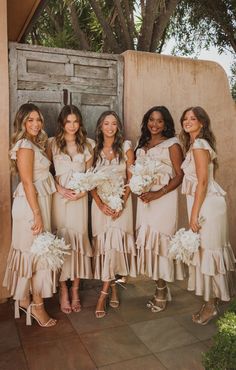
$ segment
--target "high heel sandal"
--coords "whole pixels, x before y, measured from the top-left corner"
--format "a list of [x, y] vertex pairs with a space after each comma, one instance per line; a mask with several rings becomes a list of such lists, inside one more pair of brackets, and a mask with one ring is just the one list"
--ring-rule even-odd
[[[167, 289], [166, 296], [166, 298], [158, 298], [158, 296], [157, 296], [155, 291], [155, 293], [152, 299], [147, 302], [147, 307], [150, 308], [153, 313], [157, 313], [162, 311], [165, 310], [167, 302], [172, 300], [170, 290], [168, 286], [166, 284], [164, 287], [160, 287], [156, 286], [156, 291]], [[156, 304], [159, 302], [163, 302], [165, 303], [162, 307]]]
[[197, 314], [193, 314], [192, 316], [192, 320], [193, 322], [204, 326], [205, 325], [206, 325], [219, 314], [219, 309], [217, 304], [211, 304], [212, 308], [214, 307], [213, 311], [211, 315], [205, 319], [202, 318], [201, 315], [206, 307], [207, 307], [207, 304], [203, 304], [200, 310]]
[[20, 311], [25, 312], [23, 313], [27, 314], [27, 308], [22, 306], [20, 306], [19, 302], [20, 302], [19, 300], [15, 300], [14, 307], [14, 315], [15, 319], [20, 318]]
[[[120, 303], [118, 300], [110, 299], [109, 304], [110, 307], [114, 308], [118, 308]], [[113, 283], [109, 286], [111, 286], [111, 289], [116, 286], [116, 283]]]
[[77, 290], [78, 292], [79, 287], [71, 287], [70, 289], [71, 291], [71, 308], [73, 312], [77, 312], [77, 313], [81, 311], [81, 305], [80, 300], [79, 298], [75, 299], [72, 298], [73, 296], [72, 291], [75, 290], [73, 291]]
[[56, 325], [57, 322], [58, 321], [52, 318], [49, 318], [49, 320], [47, 322], [43, 323], [39, 320], [39, 318], [32, 313], [32, 307], [38, 307], [43, 306], [43, 302], [41, 303], [37, 303], [39, 304], [32, 303], [28, 306], [27, 310], [26, 321], [26, 325], [32, 325], [32, 318], [36, 320], [39, 325], [39, 326], [44, 327], [52, 327]]
[[64, 305], [62, 302], [62, 292], [63, 290], [67, 290], [67, 294], [68, 294], [68, 290], [66, 286], [60, 286], [59, 292], [59, 296], [60, 308], [62, 312], [66, 314], [70, 314], [72, 311], [71, 305], [69, 300], [69, 296], [65, 301], [64, 299]]
[[108, 293], [103, 291], [102, 292], [101, 290], [99, 299], [101, 299], [102, 295], [104, 296], [103, 299], [104, 302], [105, 300], [104, 305], [104, 309], [102, 310], [97, 310], [96, 308], [95, 314], [96, 318], [103, 318], [106, 314], [106, 310], [105, 310], [107, 299]]

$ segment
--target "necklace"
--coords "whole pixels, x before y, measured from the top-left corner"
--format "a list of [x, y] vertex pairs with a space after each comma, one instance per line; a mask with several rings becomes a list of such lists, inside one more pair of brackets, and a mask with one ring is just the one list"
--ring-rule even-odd
[[112, 147], [104, 147], [104, 149], [108, 150], [109, 155], [110, 154], [113, 154], [113, 150]]

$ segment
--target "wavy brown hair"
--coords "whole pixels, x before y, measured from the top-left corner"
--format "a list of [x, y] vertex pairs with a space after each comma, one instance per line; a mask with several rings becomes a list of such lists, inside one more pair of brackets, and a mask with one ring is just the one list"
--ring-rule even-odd
[[114, 116], [117, 122], [117, 131], [115, 135], [114, 141], [112, 145], [112, 149], [116, 156], [118, 154], [119, 162], [123, 159], [124, 155], [123, 150], [124, 135], [123, 130], [123, 126], [119, 117], [116, 112], [115, 112], [111, 110], [107, 110], [109, 111], [104, 111], [100, 116], [97, 122], [95, 134], [96, 145], [94, 151], [94, 166], [99, 158], [101, 159], [101, 152], [103, 148], [104, 144], [104, 138], [103, 133], [101, 129], [103, 123], [106, 117], [110, 115]]
[[[37, 112], [39, 116], [42, 123], [42, 127], [43, 127], [44, 123], [44, 119], [41, 112], [37, 106], [31, 103], [27, 103], [22, 105], [21, 105], [19, 109], [16, 114], [13, 125], [14, 129], [14, 132], [12, 136], [11, 143], [11, 149], [19, 140], [23, 139], [27, 139], [44, 151], [46, 146], [47, 138], [48, 138], [46, 133], [42, 128], [40, 131], [34, 141], [32, 141], [26, 130], [26, 123], [29, 118], [30, 114], [33, 112]], [[16, 160], [11, 160], [11, 169], [13, 172], [17, 172]]]
[[67, 119], [67, 118], [70, 114], [74, 114], [76, 117], [79, 123], [79, 128], [76, 133], [75, 136], [75, 140], [77, 147], [77, 149], [79, 153], [83, 153], [86, 145], [89, 147], [89, 150], [92, 150], [90, 145], [87, 140], [87, 133], [83, 123], [82, 115], [80, 110], [74, 105], [65, 105], [62, 109], [58, 117], [58, 126], [57, 131], [55, 137], [56, 144], [59, 150], [60, 151], [64, 153], [68, 154], [66, 148], [65, 132], [64, 130]]
[[[197, 138], [201, 138], [206, 140], [214, 151], [216, 152], [216, 139], [214, 133], [212, 132], [210, 119], [207, 113], [202, 107], [198, 106], [194, 107], [190, 107], [186, 109], [185, 110], [182, 114], [180, 121], [182, 128], [180, 135], [180, 139], [183, 145], [184, 150], [185, 154], [189, 149], [191, 144], [191, 141], [190, 134], [184, 131], [183, 127], [183, 123], [185, 116], [187, 112], [191, 111], [193, 112], [195, 116], [202, 125], [202, 127]], [[216, 159], [213, 160], [213, 161], [215, 169], [218, 167], [218, 163]]]

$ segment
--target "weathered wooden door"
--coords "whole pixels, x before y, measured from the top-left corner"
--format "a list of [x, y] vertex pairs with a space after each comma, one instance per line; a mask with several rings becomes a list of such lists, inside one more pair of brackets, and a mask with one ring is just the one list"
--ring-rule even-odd
[[35, 103], [41, 110], [45, 119], [46, 130], [49, 136], [53, 136], [55, 132], [57, 116], [64, 104], [71, 103], [77, 105], [81, 110], [89, 137], [94, 137], [94, 131], [97, 119], [102, 112], [109, 109], [115, 110], [122, 119], [123, 113], [122, 109], [123, 91], [123, 57], [118, 55], [104, 54], [61, 49], [49, 48], [13, 43], [9, 44], [10, 49], [9, 53], [10, 63], [10, 100], [11, 122], [13, 121], [16, 112], [21, 104], [28, 102]]

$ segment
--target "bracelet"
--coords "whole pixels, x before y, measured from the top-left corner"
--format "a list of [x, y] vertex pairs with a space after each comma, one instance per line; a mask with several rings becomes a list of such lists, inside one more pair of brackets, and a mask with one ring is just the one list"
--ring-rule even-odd
[[36, 215], [40, 214], [40, 209], [38, 208], [34, 209], [31, 211]]
[[164, 194], [165, 194], [169, 191], [167, 191], [167, 186], [166, 185], [162, 188], [161, 189]]

